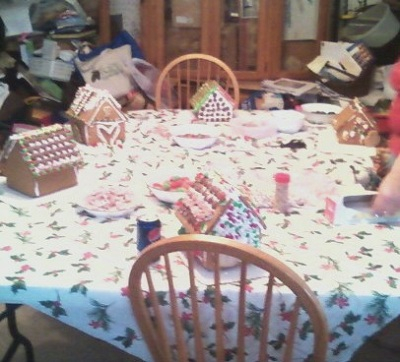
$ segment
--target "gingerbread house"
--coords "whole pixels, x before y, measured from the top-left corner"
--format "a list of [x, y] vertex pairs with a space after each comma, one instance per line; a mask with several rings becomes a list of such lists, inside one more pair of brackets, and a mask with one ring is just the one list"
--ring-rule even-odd
[[35, 197], [41, 196], [77, 185], [77, 171], [82, 163], [82, 158], [70, 130], [64, 126], [57, 124], [24, 132], [10, 136], [6, 143], [0, 158], [3, 171], [9, 187], [30, 196]]
[[215, 81], [208, 81], [201, 86], [191, 99], [190, 103], [198, 119], [202, 121], [211, 121], [217, 122], [224, 121], [228, 121], [233, 117], [234, 101], [232, 97]]
[[95, 88], [89, 85], [79, 88], [71, 105], [67, 112], [67, 114], [70, 119], [74, 136], [77, 141], [86, 145], [95, 146], [100, 143], [112, 145], [125, 140], [125, 122], [127, 118], [125, 114], [121, 111], [121, 106], [111, 94], [107, 90]]
[[336, 115], [332, 121], [332, 126], [334, 127], [339, 143], [346, 144], [360, 145], [374, 147], [380, 143], [380, 137], [377, 129], [377, 125], [375, 120], [365, 107], [361, 103], [356, 97], [337, 115]]
[[[175, 204], [175, 213], [186, 233], [199, 233], [217, 235], [232, 239], [255, 246], [259, 245], [262, 230], [266, 227], [264, 222], [249, 199], [241, 194], [237, 189], [217, 174], [212, 177], [199, 173], [183, 198]], [[213, 256], [205, 253], [198, 253], [199, 259], [206, 268], [213, 268]], [[228, 267], [236, 265], [237, 261], [229, 259], [221, 261], [221, 267]]]

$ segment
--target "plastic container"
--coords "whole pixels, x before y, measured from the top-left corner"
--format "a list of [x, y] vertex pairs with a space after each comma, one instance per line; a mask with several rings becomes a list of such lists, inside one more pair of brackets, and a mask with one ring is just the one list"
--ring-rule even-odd
[[300, 112], [293, 110], [274, 110], [270, 112], [275, 122], [276, 127], [278, 132], [292, 134], [299, 132], [303, 128], [305, 121], [305, 115]]
[[383, 3], [379, 3], [369, 8], [347, 24], [342, 31], [342, 38], [353, 42], [362, 41], [366, 45], [373, 48], [377, 48], [382, 46], [391, 41], [398, 33], [400, 29], [400, 23], [387, 4]]
[[275, 194], [274, 205], [275, 209], [282, 213], [286, 214], [289, 210], [289, 191], [290, 175], [286, 173], [277, 173], [274, 175], [275, 185], [276, 185]]

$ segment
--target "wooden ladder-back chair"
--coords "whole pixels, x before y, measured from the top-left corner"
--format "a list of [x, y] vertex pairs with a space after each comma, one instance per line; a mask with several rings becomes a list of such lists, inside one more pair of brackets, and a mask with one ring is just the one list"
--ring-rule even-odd
[[[277, 360], [284, 362], [292, 361], [298, 348], [300, 331], [306, 329], [310, 334], [306, 351], [307, 356], [312, 354], [310, 361], [325, 362], [328, 340], [328, 328], [323, 311], [315, 295], [302, 278], [286, 265], [273, 257], [251, 246], [218, 236], [190, 234], [161, 240], [147, 247], [135, 262], [131, 270], [129, 281], [130, 298], [133, 311], [149, 350], [156, 362], [183, 361], [268, 361], [275, 352], [276, 342], [282, 342], [281, 354]], [[214, 260], [213, 271], [202, 268], [197, 259], [199, 251], [208, 253]], [[240, 262], [235, 269], [220, 269], [220, 263], [227, 258], [237, 258]], [[257, 290], [251, 291], [251, 277], [263, 282]], [[236, 359], [226, 359], [227, 353], [236, 355]], [[202, 273], [207, 273], [209, 284], [201, 277]], [[205, 335], [210, 333], [211, 340], [205, 341]], [[281, 318], [284, 311], [291, 317]], [[231, 279], [229, 284], [224, 280], [227, 276]], [[255, 332], [249, 339], [249, 330]], [[254, 294], [257, 294], [257, 303], [254, 302]], [[232, 336], [227, 337], [228, 327]], [[229, 305], [231, 309], [228, 314], [226, 310]], [[282, 310], [283, 302], [287, 309]], [[253, 344], [248, 345], [250, 339]], [[258, 277], [254, 274], [256, 269]]]
[[181, 56], [173, 60], [168, 64], [164, 68], [159, 75], [155, 90], [155, 101], [156, 109], [168, 108], [169, 109], [190, 109], [190, 99], [205, 81], [216, 80], [232, 97], [237, 109], [239, 105], [239, 85], [235, 75], [229, 66], [219, 59], [211, 55], [196, 53]]

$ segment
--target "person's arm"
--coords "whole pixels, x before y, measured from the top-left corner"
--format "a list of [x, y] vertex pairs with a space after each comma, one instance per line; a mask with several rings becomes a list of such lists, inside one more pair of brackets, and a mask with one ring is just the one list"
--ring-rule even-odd
[[400, 211], [400, 156], [398, 156], [395, 161], [389, 173], [386, 175], [378, 189], [378, 194], [375, 199], [372, 208], [373, 208], [373, 212], [379, 215], [392, 215]]

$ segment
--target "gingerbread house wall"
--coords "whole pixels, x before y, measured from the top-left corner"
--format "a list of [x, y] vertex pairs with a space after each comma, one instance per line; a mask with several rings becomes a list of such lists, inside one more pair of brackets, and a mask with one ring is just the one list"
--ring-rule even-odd
[[63, 168], [52, 173], [35, 178], [31, 172], [28, 165], [21, 157], [21, 146], [17, 143], [13, 148], [5, 161], [4, 172], [7, 182], [8, 187], [27, 195], [33, 197], [43, 196], [54, 192], [74, 186], [77, 184], [77, 178], [76, 171], [74, 167]]
[[81, 120], [76, 119], [71, 121], [71, 126], [74, 136], [75, 140], [81, 143], [91, 146], [95, 146], [98, 144], [104, 143], [112, 145], [118, 140], [122, 142], [125, 141], [125, 121], [121, 120], [117, 121], [95, 122], [88, 124]]
[[209, 96], [205, 101], [203, 105], [199, 108], [197, 112], [197, 116], [200, 120], [213, 121], [229, 121], [233, 116], [233, 112], [234, 108], [232, 103], [227, 99], [226, 99], [222, 93], [217, 90], [212, 93]]
[[[75, 140], [86, 145], [95, 146], [100, 143], [114, 144], [116, 140], [125, 141], [125, 126], [124, 121], [126, 120], [126, 116], [121, 112], [108, 100], [104, 100], [101, 105], [100, 105], [94, 109], [80, 112], [79, 115], [75, 115], [71, 120], [71, 125]], [[107, 121], [111, 125], [107, 127], [105, 123], [103, 127], [100, 123], [102, 121]], [[98, 121], [100, 125], [97, 125]]]

